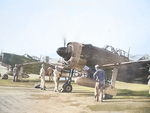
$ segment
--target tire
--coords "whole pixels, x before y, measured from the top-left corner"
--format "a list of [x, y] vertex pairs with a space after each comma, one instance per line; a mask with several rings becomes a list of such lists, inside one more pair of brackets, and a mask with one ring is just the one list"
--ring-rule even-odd
[[68, 84], [65, 84], [63, 88], [64, 88], [64, 92], [71, 92], [72, 90], [72, 85]]
[[2, 78], [3, 79], [8, 79], [8, 75], [6, 74], [4, 74]]

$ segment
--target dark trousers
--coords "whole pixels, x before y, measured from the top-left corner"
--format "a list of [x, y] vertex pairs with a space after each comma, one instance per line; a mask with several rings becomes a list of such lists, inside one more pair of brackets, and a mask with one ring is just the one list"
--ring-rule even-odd
[[11, 82], [17, 82], [18, 78], [18, 75], [14, 75], [13, 77], [13, 81]]

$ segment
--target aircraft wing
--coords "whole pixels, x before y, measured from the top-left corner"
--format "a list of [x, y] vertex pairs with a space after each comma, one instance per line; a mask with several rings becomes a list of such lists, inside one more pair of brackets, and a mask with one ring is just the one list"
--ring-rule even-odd
[[16, 64], [18, 66], [22, 66], [34, 64], [38, 64], [41, 63], [42, 65], [42, 62], [30, 62], [28, 63]]
[[49, 63], [51, 65], [55, 67], [55, 66], [59, 66], [60, 68], [64, 68], [63, 64], [61, 63], [51, 63], [53, 62]]
[[150, 67], [150, 59], [147, 60], [141, 60], [135, 61], [123, 62], [119, 63], [107, 64], [102, 65], [103, 70], [104, 69], [107, 69], [121, 66], [122, 65], [139, 65], [140, 63], [141, 67], [140, 69], [143, 69], [147, 67]]
[[66, 68], [64, 64], [62, 63], [57, 63], [59, 62], [56, 63], [52, 63], [52, 62], [48, 64], [54, 67], [53, 69], [55, 69], [55, 66], [57, 66], [62, 69], [62, 72], [69, 73], [70, 73], [71, 69], [72, 68]]

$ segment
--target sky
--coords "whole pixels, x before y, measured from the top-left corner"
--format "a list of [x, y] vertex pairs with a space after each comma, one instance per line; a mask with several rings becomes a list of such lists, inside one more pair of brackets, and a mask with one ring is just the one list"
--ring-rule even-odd
[[110, 45], [116, 48], [122, 49], [128, 52], [130, 47], [130, 55], [139, 55], [150, 54], [150, 0], [0, 0], [0, 51], [4, 52], [17, 54], [22, 55], [27, 54], [40, 57], [42, 55], [46, 55], [52, 57], [58, 57], [56, 52], [57, 48], [64, 46], [63, 38], [66, 38], [66, 42], [78, 42], [86, 44], [91, 44], [97, 47], [103, 47], [106, 45]]

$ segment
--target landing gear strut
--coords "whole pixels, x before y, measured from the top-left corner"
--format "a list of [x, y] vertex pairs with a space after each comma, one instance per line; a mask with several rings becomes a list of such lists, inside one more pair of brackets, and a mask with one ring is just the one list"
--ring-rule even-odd
[[66, 81], [62, 87], [61, 92], [71, 92], [72, 90], [71, 80], [73, 75], [74, 70], [72, 68], [71, 71], [69, 74], [68, 80]]

